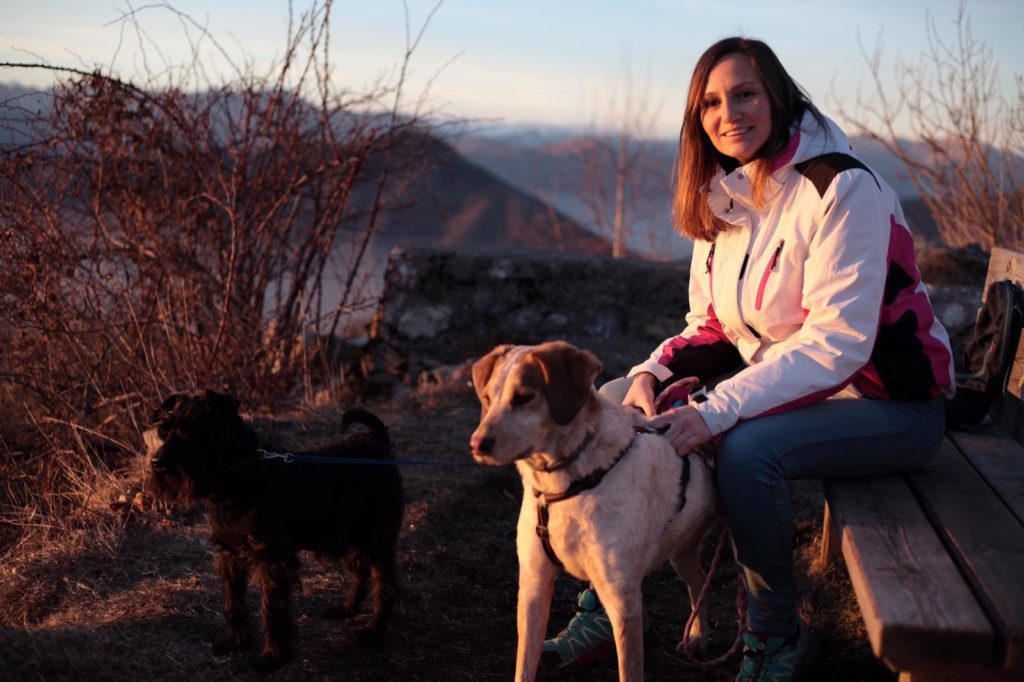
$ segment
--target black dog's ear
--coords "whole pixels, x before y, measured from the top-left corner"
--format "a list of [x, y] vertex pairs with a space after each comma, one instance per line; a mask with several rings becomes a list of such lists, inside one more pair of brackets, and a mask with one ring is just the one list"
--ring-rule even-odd
[[185, 396], [182, 394], [170, 394], [164, 401], [153, 413], [151, 417], [151, 424], [156, 425], [172, 412], [178, 404]]
[[225, 394], [220, 393], [207, 389], [205, 393], [205, 397], [208, 403], [210, 412], [212, 413], [232, 416], [237, 414], [241, 401], [235, 397]]

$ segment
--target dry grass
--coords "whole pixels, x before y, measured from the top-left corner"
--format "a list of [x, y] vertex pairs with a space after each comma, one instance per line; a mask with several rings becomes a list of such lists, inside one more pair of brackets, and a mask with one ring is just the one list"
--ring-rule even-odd
[[[213, 658], [207, 643], [220, 634], [219, 583], [213, 572], [204, 521], [198, 512], [130, 508], [111, 509], [110, 501], [131, 494], [141, 479], [141, 456], [111, 472], [98, 469], [93, 478], [81, 481], [80, 513], [58, 531], [34, 533], [0, 557], [0, 679], [250, 679], [246, 659]], [[322, 619], [320, 613], [341, 594], [341, 578], [327, 567], [308, 560], [296, 609], [301, 644], [298, 660], [270, 677], [282, 680], [337, 678], [349, 680], [497, 680], [511, 677], [515, 646], [516, 565], [514, 539], [521, 487], [512, 469], [410, 467], [402, 471], [408, 500], [399, 558], [404, 591], [385, 645], [375, 649], [359, 641], [352, 626]], [[818, 483], [800, 482], [793, 487], [799, 510], [797, 540], [804, 613], [822, 637], [815, 679], [867, 681], [895, 679], [871, 655], [848, 582], [840, 568], [815, 575], [808, 567], [820, 540], [821, 497]], [[475, 399], [463, 380], [372, 406], [390, 424], [399, 458], [465, 462], [468, 438], [479, 414]], [[710, 673], [691, 668], [674, 650], [685, 614], [685, 590], [667, 566], [651, 576], [645, 586], [646, 604], [653, 627], [646, 649], [649, 680], [732, 680], [736, 662]], [[734, 569], [727, 560], [712, 588], [713, 651], [725, 651], [734, 636]], [[305, 411], [296, 422], [256, 420], [281, 439], [314, 440], [329, 433], [337, 421], [338, 409], [325, 407]], [[578, 584], [564, 576], [558, 580], [552, 627], [560, 627], [570, 614]], [[615, 680], [614, 661], [567, 679]], [[710, 535], [704, 559], [712, 552]]]

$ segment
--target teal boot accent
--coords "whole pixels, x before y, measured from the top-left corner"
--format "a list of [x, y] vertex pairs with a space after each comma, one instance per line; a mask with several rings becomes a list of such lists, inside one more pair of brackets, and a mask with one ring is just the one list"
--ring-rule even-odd
[[743, 661], [736, 682], [789, 682], [800, 679], [801, 675], [805, 673], [810, 663], [811, 637], [808, 629], [801, 620], [797, 633], [789, 637], [767, 637], [748, 632], [744, 634]]
[[615, 647], [611, 624], [606, 612], [599, 602], [596, 592], [590, 588], [581, 592], [577, 599], [577, 611], [566, 627], [555, 637], [544, 642], [540, 665], [540, 669], [545, 673], [560, 672], [574, 672], [615, 652]]

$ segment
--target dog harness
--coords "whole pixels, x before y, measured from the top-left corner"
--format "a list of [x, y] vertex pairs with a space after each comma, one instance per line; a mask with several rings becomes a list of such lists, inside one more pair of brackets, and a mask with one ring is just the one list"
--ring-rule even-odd
[[528, 460], [523, 460], [526, 465], [535, 471], [546, 473], [557, 471], [568, 467], [578, 459], [589, 445], [595, 435], [593, 431], [589, 431], [585, 436], [580, 445], [568, 456], [556, 462], [549, 465], [534, 465]]
[[[549, 505], [572, 498], [581, 493], [597, 487], [608, 473], [622, 460], [632, 447], [638, 435], [655, 432], [645, 428], [638, 428], [633, 437], [620, 452], [608, 467], [596, 470], [581, 478], [574, 480], [566, 490], [560, 493], [545, 493], [534, 488], [532, 490], [537, 502], [537, 519], [536, 532], [546, 555], [557, 568], [564, 570], [564, 565], [558, 558], [551, 543], [548, 526], [549, 518]], [[675, 514], [679, 513], [685, 505], [686, 499], [685, 494], [690, 475], [690, 463], [688, 457], [683, 457], [683, 465], [680, 480], [680, 494]], [[581, 447], [579, 453], [583, 452]]]

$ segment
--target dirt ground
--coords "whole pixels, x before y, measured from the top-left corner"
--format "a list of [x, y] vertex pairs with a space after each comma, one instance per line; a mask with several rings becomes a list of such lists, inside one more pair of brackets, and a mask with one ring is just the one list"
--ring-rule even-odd
[[[370, 646], [357, 637], [356, 625], [326, 620], [320, 614], [342, 594], [342, 578], [329, 567], [305, 559], [302, 593], [295, 602], [300, 648], [296, 662], [267, 677], [251, 671], [251, 657], [213, 657], [207, 644], [222, 632], [218, 580], [213, 572], [204, 520], [200, 513], [139, 511], [101, 522], [109, 531], [65, 538], [61, 551], [24, 552], [0, 567], [0, 680], [108, 679], [207, 679], [475, 681], [511, 679], [514, 665], [516, 584], [515, 524], [522, 487], [513, 468], [411, 467], [402, 470], [407, 504], [399, 561], [404, 591], [384, 645]], [[796, 537], [803, 613], [819, 636], [819, 655], [810, 679], [865, 682], [896, 679], [871, 654], [851, 589], [841, 566], [816, 574], [807, 567], [819, 548], [822, 505], [818, 482], [798, 482], [793, 489], [799, 512]], [[449, 462], [468, 462], [468, 440], [480, 412], [475, 397], [464, 379], [369, 406], [390, 424], [398, 458]], [[738, 657], [713, 672], [693, 668], [675, 649], [688, 609], [684, 587], [666, 565], [645, 582], [645, 604], [653, 627], [645, 642], [647, 680], [732, 680], [739, 663]], [[735, 572], [728, 554], [711, 588], [712, 654], [725, 652], [735, 636]], [[564, 576], [558, 580], [549, 633], [557, 631], [570, 617], [579, 583]], [[615, 680], [616, 670], [613, 658], [564, 680]], [[704, 541], [705, 567], [709, 562], [717, 532]], [[105, 504], [96, 504], [96, 514], [118, 515]]]

